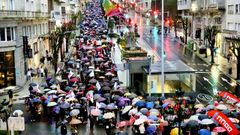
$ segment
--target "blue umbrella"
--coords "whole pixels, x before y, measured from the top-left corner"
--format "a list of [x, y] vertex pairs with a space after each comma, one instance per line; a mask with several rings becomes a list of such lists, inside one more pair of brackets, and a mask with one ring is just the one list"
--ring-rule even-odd
[[102, 103], [98, 103], [100, 104], [99, 107], [100, 108], [106, 108], [107, 105], [106, 104], [101, 102]]
[[146, 135], [151, 135], [155, 133], [156, 131], [156, 127], [153, 125], [149, 125], [151, 126], [148, 126], [145, 132]]
[[140, 107], [144, 107], [145, 106], [145, 102], [140, 100], [141, 101], [137, 101], [135, 105], [135, 106]]
[[147, 102], [146, 104], [146, 108], [151, 109], [154, 107], [154, 103], [152, 102]]
[[159, 120], [158, 119], [158, 117], [153, 115], [152, 116], [148, 116], [148, 119], [155, 121]]
[[126, 105], [124, 104], [126, 104], [124, 100], [120, 100], [118, 103], [118, 106], [122, 107]]
[[111, 103], [107, 105], [105, 109], [107, 109], [111, 110], [116, 109], [115, 104], [113, 103]]
[[198, 131], [198, 134], [201, 135], [211, 135], [211, 132], [209, 130], [205, 129], [202, 129]]
[[42, 101], [38, 98], [34, 98], [30, 101], [33, 103], [41, 102]]
[[140, 112], [145, 115], [146, 115], [149, 110], [146, 108], [141, 108], [139, 112]]
[[162, 107], [163, 109], [168, 106], [169, 103], [167, 102], [163, 104]]
[[31, 87], [37, 86], [37, 83], [30, 83], [29, 86], [33, 86]]
[[65, 109], [69, 108], [70, 106], [70, 104], [66, 102], [64, 102], [60, 104], [60, 108]]

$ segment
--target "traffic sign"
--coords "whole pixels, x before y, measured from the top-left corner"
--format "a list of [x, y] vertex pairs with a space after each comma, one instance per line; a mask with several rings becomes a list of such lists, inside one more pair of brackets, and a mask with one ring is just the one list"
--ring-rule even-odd
[[198, 98], [200, 102], [204, 102], [208, 103], [212, 101], [213, 101], [213, 97], [210, 95], [202, 93], [199, 93], [197, 96], [197, 100]]
[[24, 117], [9, 117], [8, 122], [9, 130], [20, 131], [24, 131], [25, 129], [25, 122]]

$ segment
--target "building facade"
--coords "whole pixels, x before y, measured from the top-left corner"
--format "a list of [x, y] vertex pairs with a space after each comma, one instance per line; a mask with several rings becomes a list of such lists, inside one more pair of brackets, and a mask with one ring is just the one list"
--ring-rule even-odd
[[[23, 86], [26, 81], [26, 76], [25, 76], [27, 68], [35, 68], [39, 65], [39, 61], [41, 57], [45, 55], [45, 54], [41, 52], [45, 52], [45, 48], [47, 48], [48, 42], [44, 37], [48, 32], [48, 19], [49, 17], [47, 9], [48, 5], [47, 0], [1, 0], [0, 5], [0, 58], [1, 56], [0, 63], [0, 88], [17, 85]], [[28, 45], [27, 45], [29, 57], [25, 53], [23, 43], [23, 36], [27, 36]]]

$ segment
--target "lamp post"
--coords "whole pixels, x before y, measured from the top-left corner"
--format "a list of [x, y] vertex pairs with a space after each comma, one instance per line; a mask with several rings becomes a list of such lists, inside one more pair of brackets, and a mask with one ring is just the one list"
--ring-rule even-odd
[[162, 10], [161, 19], [162, 17], [161, 24], [161, 83], [162, 93], [162, 97], [164, 97], [164, 0], [162, 0], [161, 4], [162, 2]]

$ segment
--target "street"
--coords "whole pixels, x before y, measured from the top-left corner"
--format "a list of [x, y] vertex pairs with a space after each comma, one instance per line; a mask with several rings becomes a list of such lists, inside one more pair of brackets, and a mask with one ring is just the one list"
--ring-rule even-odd
[[[216, 68], [216, 65], [209, 65], [199, 57], [196, 55], [185, 46], [182, 45], [175, 40], [173, 36], [169, 35], [165, 35], [165, 40], [164, 44], [166, 57], [166, 60], [170, 61], [179, 60], [183, 61], [186, 64], [195, 70], [197, 75], [197, 80], [196, 87], [197, 93], [204, 93], [212, 95], [214, 94], [212, 93], [217, 91], [215, 90], [225, 90], [230, 91], [234, 93], [236, 88], [237, 84], [232, 82], [232, 79], [227, 76], [220, 71]], [[138, 14], [133, 12], [128, 13], [130, 14], [129, 15], [135, 23], [136, 22], [139, 27], [138, 31], [140, 35], [140, 37], [138, 40], [138, 44], [145, 49], [146, 49], [150, 48], [153, 54], [156, 54], [160, 59], [161, 53], [161, 45], [160, 47], [161, 39], [161, 35], [157, 33], [158, 29], [156, 26], [152, 26], [148, 24], [150, 24], [150, 20], [149, 18], [145, 18]], [[144, 42], [149, 46], [145, 47], [140, 45], [145, 44], [142, 42]], [[150, 34], [150, 29], [152, 29], [152, 34]]]

